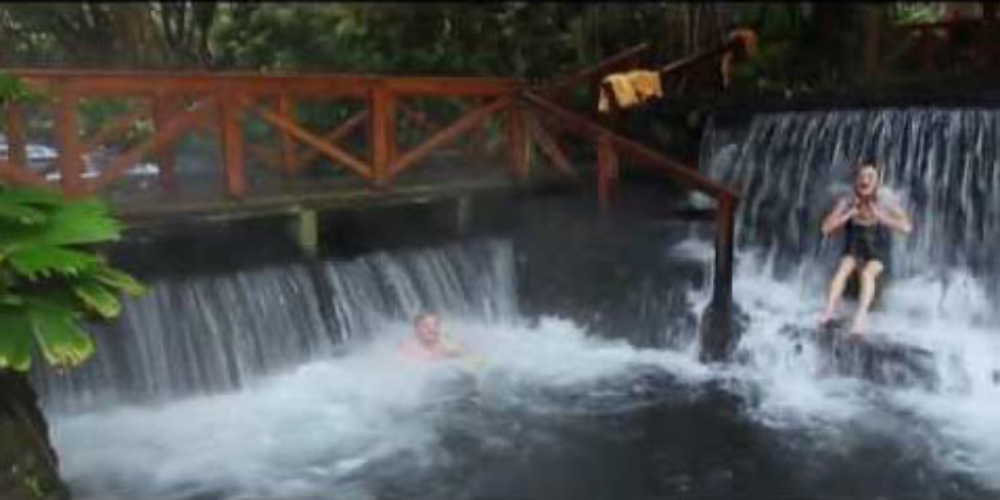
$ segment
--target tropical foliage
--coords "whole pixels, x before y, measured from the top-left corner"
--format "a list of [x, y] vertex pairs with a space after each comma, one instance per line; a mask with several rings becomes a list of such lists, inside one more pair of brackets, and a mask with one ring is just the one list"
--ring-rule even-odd
[[[24, 371], [30, 367], [34, 350], [40, 350], [47, 362], [57, 366], [74, 366], [86, 360], [94, 351], [93, 341], [79, 324], [90, 315], [105, 319], [117, 317], [121, 312], [120, 293], [140, 294], [144, 288], [127, 274], [110, 266], [88, 246], [118, 240], [123, 227], [112, 217], [106, 204], [98, 200], [67, 200], [52, 191], [41, 189], [16, 188], [0, 185], [0, 367]], [[0, 74], [0, 105], [38, 97], [16, 78]]]
[[57, 194], [46, 190], [0, 187], [0, 367], [24, 371], [30, 367], [33, 349], [38, 348], [48, 363], [58, 366], [74, 366], [86, 360], [94, 351], [93, 341], [79, 324], [89, 315], [107, 320], [121, 314], [120, 291], [138, 295], [144, 288], [127, 274], [110, 266], [86, 246], [117, 240], [123, 227], [110, 215], [106, 203], [96, 200], [66, 200]]

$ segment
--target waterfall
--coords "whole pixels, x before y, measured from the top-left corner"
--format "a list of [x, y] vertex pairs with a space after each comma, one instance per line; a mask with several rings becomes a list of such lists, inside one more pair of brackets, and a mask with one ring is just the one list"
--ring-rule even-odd
[[859, 111], [812, 111], [755, 115], [746, 127], [709, 126], [703, 146], [702, 163], [712, 175], [740, 188], [745, 200], [740, 213], [740, 244], [768, 256], [778, 273], [786, 273], [806, 262], [826, 258], [840, 248], [818, 238], [819, 221], [832, 206], [835, 197], [850, 189], [851, 166], [861, 161], [874, 161], [883, 171], [883, 182], [911, 214], [916, 228], [912, 237], [896, 239], [891, 257], [893, 275], [907, 277], [930, 272], [945, 280], [949, 270], [962, 269], [980, 275], [997, 276], [1000, 260], [991, 247], [1000, 235], [1000, 111], [973, 109], [881, 109]]
[[453, 318], [475, 318], [498, 324], [514, 321], [518, 317], [512, 244], [504, 241], [488, 241], [392, 254], [382, 252], [344, 261], [273, 266], [225, 274], [153, 280], [148, 295], [126, 301], [122, 320], [109, 328], [98, 325], [97, 352], [84, 366], [62, 375], [44, 369], [33, 372], [34, 381], [48, 404], [80, 409], [120, 402], [149, 402], [193, 394], [236, 390], [268, 374], [336, 353], [346, 341], [361, 341], [382, 330], [388, 322], [404, 322], [420, 311], [437, 311]]
[[[759, 408], [772, 419], [799, 419], [804, 412], [824, 421], [846, 408], [889, 408], [916, 415], [917, 421], [954, 440], [941, 449], [942, 460], [958, 468], [978, 470], [987, 477], [1000, 477], [995, 465], [998, 449], [982, 439], [998, 431], [1000, 400], [1000, 339], [997, 335], [1000, 259], [993, 243], [1000, 239], [1000, 152], [1000, 111], [979, 109], [874, 109], [767, 113], [744, 120], [716, 116], [706, 131], [701, 160], [710, 175], [736, 187], [742, 195], [738, 224], [737, 270], [734, 287], [735, 300], [750, 314], [750, 324], [737, 352], [741, 377], [759, 382], [757, 389], [768, 394]], [[874, 336], [868, 345], [888, 345], [899, 356], [872, 357], [847, 369], [847, 375], [872, 375], [890, 382], [883, 393], [848, 387], [829, 371], [844, 371], [846, 351], [824, 352], [822, 336], [805, 340], [795, 332], [813, 331], [836, 263], [842, 251], [842, 234], [824, 241], [819, 232], [820, 222], [838, 196], [848, 193], [852, 177], [851, 165], [872, 160], [883, 170], [883, 184], [913, 218], [914, 230], [909, 236], [895, 235], [886, 274], [880, 281], [885, 296], [875, 308], [870, 321]], [[896, 384], [891, 371], [909, 367], [930, 373], [934, 383], [917, 390]], [[852, 314], [854, 305], [848, 301], [841, 311]], [[848, 420], [858, 413], [844, 412]]]

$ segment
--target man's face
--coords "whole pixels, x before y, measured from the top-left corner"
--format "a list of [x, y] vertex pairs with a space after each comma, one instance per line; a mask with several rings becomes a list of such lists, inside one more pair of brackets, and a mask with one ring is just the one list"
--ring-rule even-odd
[[855, 180], [855, 185], [858, 195], [866, 197], [871, 196], [875, 191], [878, 181], [877, 172], [872, 166], [865, 166], [860, 169], [857, 174]]
[[416, 336], [421, 342], [428, 345], [435, 344], [439, 341], [440, 335], [440, 321], [438, 317], [431, 315], [422, 318], [416, 325]]

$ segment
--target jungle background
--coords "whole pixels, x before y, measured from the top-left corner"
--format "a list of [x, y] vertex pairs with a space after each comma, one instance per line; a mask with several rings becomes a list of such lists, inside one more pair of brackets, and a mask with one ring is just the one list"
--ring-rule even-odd
[[[700, 3], [654, 2], [633, 4], [572, 2], [558, 3], [269, 3], [156, 1], [150, 2], [0, 3], [0, 68], [88, 68], [92, 69], [358, 73], [403, 75], [510, 76], [541, 82], [571, 73], [642, 42], [651, 46], [642, 63], [657, 68], [722, 42], [735, 28], [750, 28], [758, 35], [757, 57], [737, 67], [724, 83], [718, 65], [704, 67], [666, 85], [666, 99], [631, 116], [629, 131], [684, 159], [693, 160], [704, 110], [726, 106], [757, 106], [815, 97], [822, 100], [903, 99], [987, 93], [995, 78], [989, 68], [1000, 61], [1000, 30], [995, 29], [996, 9], [990, 2], [944, 3]], [[83, 127], [95, 126], [118, 111], [114, 107], [94, 105], [84, 111]], [[314, 110], [314, 121], [337, 123], [349, 110]]]

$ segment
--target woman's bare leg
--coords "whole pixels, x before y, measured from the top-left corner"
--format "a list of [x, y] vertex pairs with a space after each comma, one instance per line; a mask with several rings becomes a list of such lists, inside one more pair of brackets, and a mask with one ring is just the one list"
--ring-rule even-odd
[[841, 260], [837, 270], [829, 286], [828, 295], [826, 306], [820, 318], [821, 324], [826, 324], [832, 319], [838, 304], [843, 294], [848, 279], [850, 275], [856, 268], [856, 259], [852, 256], [846, 255]]
[[860, 289], [858, 309], [855, 314], [851, 330], [851, 334], [862, 334], [866, 324], [867, 316], [873, 300], [876, 287], [876, 280], [883, 270], [885, 266], [879, 261], [873, 260], [866, 263], [860, 272]]

